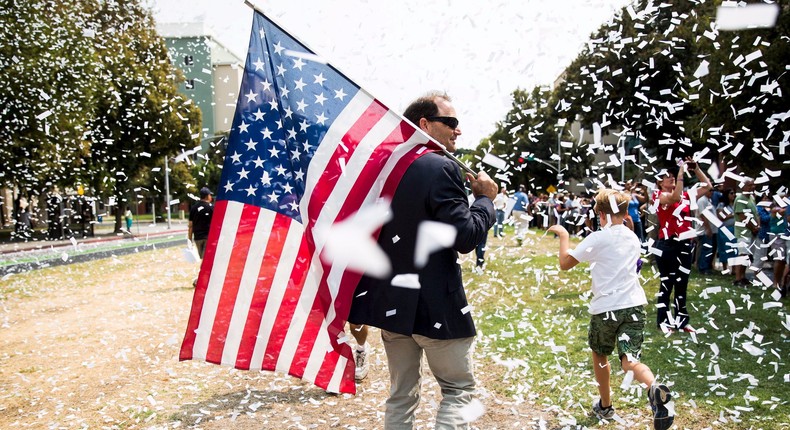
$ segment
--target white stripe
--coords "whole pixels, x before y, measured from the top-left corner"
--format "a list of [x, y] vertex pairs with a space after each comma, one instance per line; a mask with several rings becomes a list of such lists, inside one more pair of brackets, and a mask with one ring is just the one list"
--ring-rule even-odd
[[212, 266], [198, 326], [196, 330], [196, 336], [193, 348], [193, 358], [205, 360], [213, 327], [219, 301], [222, 291], [228, 266], [235, 241], [243, 207], [242, 203], [229, 201], [223, 220]]
[[[373, 151], [387, 137], [400, 125], [401, 121], [395, 114], [386, 114], [363, 139], [353, 157], [350, 165], [354, 165], [357, 169], [347, 169], [347, 175], [350, 170], [357, 174], [353, 179], [344, 177], [334, 188], [333, 195], [337, 192], [343, 192], [343, 196], [347, 195]], [[425, 138], [418, 133], [414, 133], [405, 143], [398, 145], [385, 163], [381, 171], [371, 187], [363, 201], [362, 206], [373, 204], [380, 196], [386, 180], [401, 158], [417, 144], [425, 142]], [[329, 322], [333, 321], [336, 317], [335, 308], [331, 305], [319, 331], [323, 335], [317, 337], [305, 370], [304, 379], [313, 381], [323, 362], [326, 352], [331, 349], [331, 339], [327, 335]], [[328, 287], [334, 304], [346, 266], [333, 265], [327, 278]], [[328, 229], [335, 220], [340, 207], [330, 213], [326, 210], [328, 206], [324, 206], [321, 216], [316, 223], [316, 227]], [[312, 267], [321, 267], [320, 252], [324, 244], [322, 240], [313, 258]], [[317, 291], [318, 285], [310, 285], [311, 291]]]
[[222, 364], [234, 366], [236, 362], [239, 348], [255, 291], [264, 255], [275, 217], [277, 213], [266, 209], [261, 209], [255, 224], [255, 228], [251, 239], [250, 246], [244, 266], [225, 343], [222, 356]]
[[[349, 193], [358, 180], [373, 151], [400, 123], [400, 119], [388, 111], [370, 130], [360, 141], [347, 163], [345, 173], [339, 177], [320, 213], [312, 229], [316, 248], [311, 260], [311, 268], [316, 268], [315, 272], [323, 274], [320, 256], [326, 241], [329, 230], [334, 223]], [[334, 308], [330, 307], [329, 312], [322, 324], [322, 328], [315, 339], [304, 375], [305, 380], [314, 381], [320, 368], [326, 353], [331, 350], [332, 341], [324, 329], [328, 321], [334, 320], [335, 315]], [[311, 306], [319, 288], [320, 277], [313, 277], [306, 282], [300, 300], [300, 305]], [[286, 337], [286, 343], [295, 348], [300, 338], [294, 334], [301, 331], [305, 321], [294, 319]], [[328, 282], [329, 291], [333, 302], [336, 296], [340, 281]]]
[[[295, 221], [290, 221], [277, 268], [272, 280], [270, 289], [262, 316], [251, 360], [251, 369], [260, 369], [266, 350], [285, 292], [289, 286], [289, 280], [297, 258], [303, 235], [303, 226]], [[290, 354], [294, 352], [282, 350], [282, 354]]]
[[333, 393], [339, 393], [343, 375], [348, 362], [347, 358], [341, 355], [338, 360], [331, 379], [327, 387], [326, 391]]
[[348, 131], [356, 123], [371, 104], [374, 99], [365, 92], [360, 90], [350, 101], [346, 107], [334, 121], [317, 148], [309, 165], [305, 181], [305, 190], [300, 204], [303, 223], [307, 224], [309, 217], [307, 205], [311, 198], [313, 190], [320, 179], [337, 148]]

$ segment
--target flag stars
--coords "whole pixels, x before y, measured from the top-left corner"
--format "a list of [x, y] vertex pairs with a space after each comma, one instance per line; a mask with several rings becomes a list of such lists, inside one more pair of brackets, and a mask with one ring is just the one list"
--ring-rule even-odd
[[280, 86], [281, 92], [281, 98], [287, 98], [290, 92], [285, 84], [284, 83]]
[[304, 101], [304, 99], [300, 100], [302, 101], [297, 102], [297, 110], [303, 112], [305, 112], [305, 108], [308, 106]]
[[248, 142], [245, 143], [246, 146], [248, 151], [251, 150], [255, 150], [257, 143], [251, 137]]
[[323, 125], [325, 125], [325, 123], [328, 118], [325, 116], [324, 116], [323, 112], [318, 115], [316, 115], [316, 123]]
[[292, 127], [292, 128], [288, 130], [288, 139], [295, 139], [297, 134], [296, 130]]
[[248, 132], [249, 124], [248, 124], [244, 121], [243, 120], [239, 126], [240, 133], [244, 133]]
[[264, 162], [264, 160], [259, 157], [261, 156], [259, 156], [254, 160], [251, 161], [255, 164], [256, 169], [257, 168], [263, 168]]
[[246, 189], [245, 190], [247, 193], [248, 198], [249, 197], [252, 196], [255, 196], [257, 191], [257, 188], [256, 188], [251, 185]]
[[271, 178], [268, 171], [264, 171], [261, 180], [261, 184], [264, 186], [271, 186]]
[[304, 119], [303, 118], [299, 125], [300, 127], [300, 132], [306, 132], [310, 124]]
[[302, 145], [303, 145], [303, 150], [308, 153], [309, 153], [312, 147], [312, 145], [310, 145], [308, 141], [304, 141]]
[[244, 96], [247, 98], [247, 102], [249, 103], [257, 101], [257, 94], [250, 89], [249, 93]]
[[292, 201], [288, 203], [288, 207], [289, 205], [292, 212], [293, 210], [294, 212], [298, 211], [299, 207], [298, 203], [296, 201]]
[[283, 187], [283, 190], [284, 194], [292, 194], [293, 190], [293, 186], [287, 183], [285, 183]]
[[344, 101], [344, 97], [348, 96], [347, 95], [343, 90], [342, 88], [339, 90], [337, 90], [336, 89], [334, 98], [336, 98], [342, 101]]
[[324, 101], [327, 100], [323, 93], [322, 93], [315, 95], [316, 101], [316, 103], [317, 103], [323, 106]]
[[282, 165], [278, 165], [275, 169], [276, 170], [278, 175], [285, 177], [286, 175], [286, 171], [287, 171]]
[[264, 92], [272, 90], [271, 89], [271, 83], [267, 80], [269, 79], [264, 79], [261, 83]]
[[276, 54], [280, 55], [285, 48], [283, 47], [279, 41], [277, 43], [273, 45]]
[[308, 85], [303, 81], [301, 77], [298, 80], [294, 81], [295, 86], [297, 90], [303, 91], [304, 86]]
[[232, 163], [240, 163], [241, 154], [239, 154], [236, 152], [232, 155], [231, 156]]
[[286, 71], [286, 69], [280, 64], [278, 64], [277, 67], [277, 75], [280, 76], [284, 76]]
[[323, 85], [323, 82], [327, 81], [325, 80], [327, 79], [323, 77], [323, 73], [322, 72], [318, 74], [320, 75], [314, 75], [314, 83], [319, 85]]
[[248, 179], [249, 170], [248, 172], [243, 166], [239, 173], [238, 173], [240, 177], [239, 179]]
[[259, 70], [263, 70], [263, 68], [265, 64], [259, 57], [253, 64], [255, 66], [255, 70], [257, 71]]
[[276, 100], [277, 99], [273, 99], [268, 102], [270, 106], [270, 110], [275, 111], [279, 110], [278, 109], [278, 104]]
[[304, 177], [304, 172], [300, 169], [294, 172], [296, 181], [303, 181]]
[[227, 181], [225, 185], [224, 186], [224, 190], [227, 194], [227, 192], [232, 192], [233, 190], [233, 184], [231, 181]]
[[273, 190], [268, 196], [270, 202], [274, 202], [275, 204], [278, 200], [278, 196], [277, 195]]
[[291, 151], [291, 159], [294, 160], [294, 159], [297, 160], [301, 157], [301, 154], [299, 150], [297, 149]]
[[255, 121], [261, 121], [264, 119], [265, 113], [260, 110], [260, 108], [258, 108], [256, 112], [253, 113], [254, 117], [255, 117]]
[[303, 66], [305, 65], [305, 64], [301, 58], [296, 58], [298, 59], [294, 60], [294, 64], [293, 68], [301, 71]]
[[275, 147], [274, 149], [273, 147], [267, 150], [270, 152], [270, 156], [273, 158], [279, 158], [279, 152]]
[[273, 132], [268, 129], [268, 127], [263, 127], [265, 128], [261, 130], [262, 136], [263, 134], [264, 139], [268, 139], [270, 140], [273, 133]]
[[291, 110], [290, 106], [286, 106], [284, 109], [285, 115], [283, 115], [287, 118], [291, 118], [293, 114], [292, 110]]

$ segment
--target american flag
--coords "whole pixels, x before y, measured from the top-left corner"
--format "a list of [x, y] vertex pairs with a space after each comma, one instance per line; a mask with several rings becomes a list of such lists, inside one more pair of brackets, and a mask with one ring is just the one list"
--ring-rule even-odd
[[255, 10], [245, 69], [230, 136], [205, 254], [201, 267], [179, 359], [199, 360], [246, 369], [283, 371], [332, 392], [355, 393], [354, 362], [344, 329], [356, 285], [362, 275], [321, 260], [327, 229], [383, 197], [391, 197], [407, 167], [428, 149], [427, 137], [320, 58], [259, 12]]

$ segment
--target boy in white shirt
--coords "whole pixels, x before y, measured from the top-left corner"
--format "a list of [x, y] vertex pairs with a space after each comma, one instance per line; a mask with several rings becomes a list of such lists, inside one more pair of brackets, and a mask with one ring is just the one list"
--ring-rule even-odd
[[600, 397], [593, 405], [593, 411], [599, 419], [611, 419], [615, 412], [611, 401], [609, 356], [616, 346], [622, 369], [626, 372], [633, 371], [634, 379], [648, 386], [648, 397], [654, 416], [654, 428], [662, 430], [671, 428], [675, 415], [666, 406], [672, 397], [667, 386], [658, 383], [649, 367], [638, 361], [641, 353], [645, 320], [646, 295], [639, 282], [637, 266], [641, 250], [639, 239], [624, 223], [630, 196], [612, 189], [602, 189], [596, 194], [594, 209], [603, 228], [590, 234], [573, 250], [569, 250], [569, 232], [560, 225], [554, 225], [548, 231], [557, 234], [560, 240], [559, 262], [561, 270], [569, 270], [580, 262], [591, 262], [592, 297], [589, 307], [591, 318], [588, 334], [588, 342], [592, 352], [592, 360]]

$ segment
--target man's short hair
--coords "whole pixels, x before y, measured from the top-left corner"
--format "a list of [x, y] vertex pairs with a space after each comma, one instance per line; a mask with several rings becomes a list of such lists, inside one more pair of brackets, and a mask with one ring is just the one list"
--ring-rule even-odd
[[445, 92], [437, 91], [431, 91], [412, 102], [406, 109], [403, 114], [404, 117], [419, 127], [419, 119], [438, 115], [438, 107], [436, 103], [436, 99], [443, 99], [449, 102], [453, 101]]

